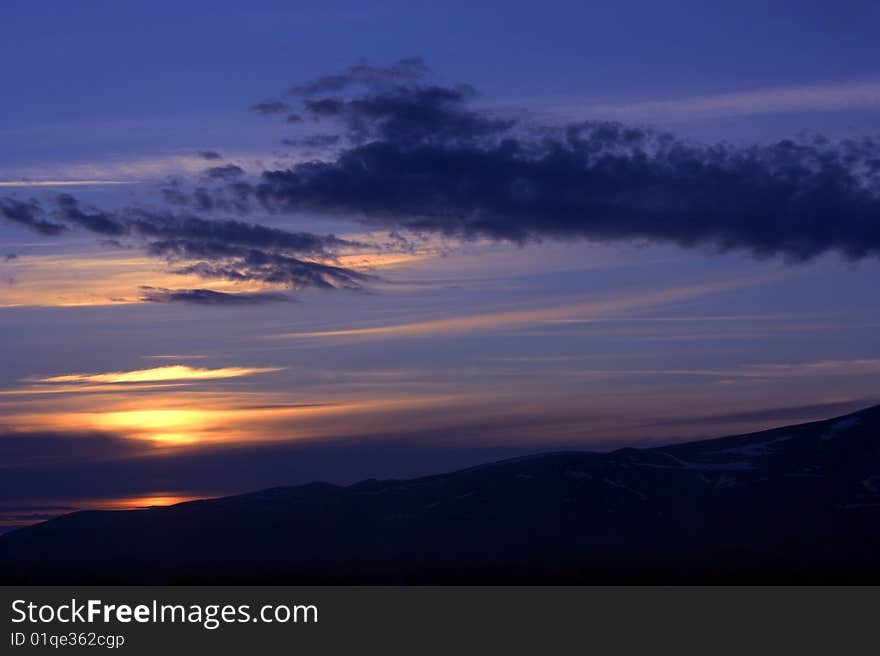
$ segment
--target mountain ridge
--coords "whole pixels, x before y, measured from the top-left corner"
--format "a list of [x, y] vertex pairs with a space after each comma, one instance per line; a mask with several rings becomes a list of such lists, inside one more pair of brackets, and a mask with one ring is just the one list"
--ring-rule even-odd
[[646, 448], [623, 448], [611, 452], [565, 451], [523, 456], [414, 479], [365, 480], [346, 486], [323, 483], [278, 487], [240, 495], [138, 510], [77, 512], [0, 536], [0, 581], [30, 583], [216, 583], [239, 582], [328, 583], [412, 583], [775, 582], [880, 582], [880, 428], [880, 405], [839, 417], [745, 434]]

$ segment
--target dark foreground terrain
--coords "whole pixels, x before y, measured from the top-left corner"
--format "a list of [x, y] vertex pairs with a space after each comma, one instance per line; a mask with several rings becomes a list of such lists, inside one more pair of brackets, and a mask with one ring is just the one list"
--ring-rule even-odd
[[553, 453], [499, 462], [457, 472], [411, 480], [366, 481], [347, 487], [319, 483], [143, 510], [74, 513], [0, 537], [0, 580], [4, 583], [626, 583], [880, 583], [880, 405], [844, 417], [746, 435], [647, 449], [623, 449], [610, 453]]

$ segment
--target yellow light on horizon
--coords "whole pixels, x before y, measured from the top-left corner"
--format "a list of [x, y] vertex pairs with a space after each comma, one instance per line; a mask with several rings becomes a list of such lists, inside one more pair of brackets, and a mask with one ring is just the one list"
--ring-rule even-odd
[[94, 421], [96, 427], [111, 430], [133, 431], [157, 443], [171, 445], [184, 445], [196, 443], [204, 432], [211, 413], [202, 410], [160, 409], [137, 410], [109, 412], [97, 414]]
[[198, 500], [206, 498], [205, 496], [181, 494], [177, 493], [156, 493], [147, 495], [130, 497], [123, 497], [105, 500], [99, 500], [91, 503], [91, 507], [95, 509], [123, 510], [138, 509], [160, 506], [170, 506], [189, 501]]

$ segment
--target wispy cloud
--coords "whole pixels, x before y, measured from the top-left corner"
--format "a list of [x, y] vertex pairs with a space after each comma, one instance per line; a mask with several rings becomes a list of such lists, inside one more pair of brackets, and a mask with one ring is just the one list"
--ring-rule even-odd
[[729, 116], [744, 116], [770, 113], [857, 110], [867, 110], [880, 108], [880, 81], [864, 81], [770, 88], [672, 99], [659, 99], [625, 103], [604, 103], [567, 106], [559, 109], [567, 116], [576, 115], [603, 119], [624, 120], [685, 120]]
[[746, 371], [759, 376], [779, 377], [800, 376], [845, 375], [874, 374], [880, 373], [880, 359], [872, 359], [835, 360], [828, 360], [799, 363], [790, 363], [762, 364], [747, 368]]
[[229, 367], [212, 369], [204, 368], [195, 368], [184, 365], [169, 365], [147, 369], [98, 373], [79, 373], [45, 377], [30, 378], [27, 382], [50, 383], [133, 383], [156, 382], [176, 380], [202, 380], [234, 378], [278, 371], [280, 368], [263, 368]]
[[119, 185], [135, 184], [139, 181], [133, 180], [18, 180], [16, 181], [0, 181], [0, 188], [28, 188], [59, 187], [75, 187], [96, 186]]
[[[180, 267], [158, 266], [154, 258], [139, 255], [128, 249], [96, 250], [84, 247], [69, 251], [58, 247], [53, 254], [19, 257], [3, 264], [8, 274], [14, 276], [17, 282], [13, 285], [0, 285], [0, 307], [29, 306], [60, 307], [122, 305], [137, 304], [160, 300], [182, 300], [179, 295], [187, 290], [204, 290], [215, 300], [212, 291], [227, 300], [254, 300], [254, 295], [287, 292], [288, 288], [282, 284], [245, 280], [204, 279], [199, 269], [189, 272], [180, 271]], [[168, 290], [172, 297], [163, 299], [158, 294], [163, 290]], [[145, 288], [153, 288], [153, 297], [145, 298]], [[257, 296], [256, 300], [271, 301], [271, 297]], [[245, 295], [240, 299], [226, 296]]]
[[668, 304], [767, 282], [771, 278], [764, 276], [638, 292], [562, 306], [534, 309], [491, 312], [465, 316], [435, 319], [423, 321], [318, 331], [284, 333], [272, 337], [292, 339], [333, 338], [380, 339], [403, 337], [417, 337], [441, 334], [483, 332], [565, 320], [575, 320], [586, 321], [615, 313]]
[[[0, 168], [1, 187], [28, 187], [89, 186], [97, 184], [130, 184], [159, 181], [169, 176], [199, 176], [216, 159], [208, 158], [197, 152], [181, 154], [160, 154], [148, 156], [71, 161], [54, 161], [14, 166], [6, 165]], [[259, 171], [266, 163], [281, 164], [271, 153], [234, 152], [217, 158], [239, 165], [247, 170]]]
[[[737, 378], [750, 383], [762, 380], [776, 380], [798, 377], [849, 376], [867, 375], [872, 376], [880, 375], [880, 359], [855, 359], [853, 360], [833, 360], [799, 363], [752, 364], [726, 369], [585, 369], [559, 370], [554, 373], [561, 375], [591, 377], [653, 377], [657, 376], [672, 377], [694, 377], [717, 378], [726, 383]], [[562, 360], [563, 363], [571, 360]]]

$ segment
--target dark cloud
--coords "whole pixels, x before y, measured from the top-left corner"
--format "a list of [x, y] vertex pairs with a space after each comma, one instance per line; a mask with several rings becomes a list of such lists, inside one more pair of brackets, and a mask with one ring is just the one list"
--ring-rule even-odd
[[302, 123], [304, 119], [300, 114], [292, 113], [287, 116], [286, 122], [292, 124], [298, 123]]
[[204, 289], [171, 289], [144, 286], [140, 288], [142, 301], [160, 303], [182, 303], [213, 306], [230, 306], [259, 305], [278, 302], [289, 302], [295, 300], [287, 294], [277, 292], [227, 293]]
[[[341, 288], [358, 289], [364, 281], [371, 280], [371, 276], [346, 268], [309, 261], [286, 255], [254, 249], [247, 250], [225, 247], [226, 254], [213, 257], [206, 257], [204, 261], [176, 268], [172, 272], [184, 275], [194, 274], [207, 279], [222, 279], [239, 282], [250, 281], [287, 285], [294, 289], [308, 287], [327, 289]], [[188, 254], [192, 257], [197, 251], [192, 250], [192, 244], [186, 244]], [[209, 249], [201, 249], [202, 253], [208, 254]]]
[[[465, 238], [486, 237], [521, 242], [540, 239], [643, 240], [723, 251], [740, 248], [759, 256], [781, 255], [792, 261], [802, 261], [832, 250], [852, 260], [880, 254], [880, 141], [868, 139], [833, 142], [818, 137], [748, 147], [694, 144], [665, 133], [611, 123], [593, 122], [561, 126], [541, 126], [501, 117], [474, 106], [471, 87], [426, 85], [418, 78], [388, 82], [387, 70], [364, 67], [354, 74], [322, 78], [298, 88], [306, 115], [336, 127], [335, 133], [348, 144], [334, 159], [297, 164], [286, 170], [266, 171], [257, 185], [240, 187], [269, 211], [344, 214], [375, 226], [436, 232]], [[339, 89], [347, 94], [321, 95]]]
[[[371, 226], [469, 238], [483, 237], [520, 242], [545, 239], [638, 240], [724, 250], [741, 249], [759, 256], [781, 255], [796, 262], [833, 250], [852, 260], [880, 254], [880, 141], [869, 139], [832, 142], [818, 137], [748, 147], [694, 144], [665, 133], [611, 123], [596, 122], [545, 127], [492, 113], [475, 105], [476, 91], [465, 85], [442, 86], [425, 82], [426, 69], [422, 60], [405, 60], [386, 68], [360, 64], [339, 75], [320, 78], [297, 88], [306, 117], [320, 122], [328, 131], [286, 142], [299, 148], [337, 147], [336, 155], [264, 172], [255, 184], [240, 179], [241, 169], [234, 165], [210, 167], [203, 176], [213, 184], [186, 189], [176, 185], [163, 190], [166, 200], [186, 213], [133, 208], [111, 212], [82, 207], [72, 195], [61, 195], [50, 215], [35, 202], [0, 199], [3, 217], [49, 236], [75, 226], [115, 239], [143, 245], [151, 255], [168, 259], [176, 272], [230, 280], [248, 280], [299, 287], [359, 287], [367, 277], [351, 269], [326, 264], [338, 249], [355, 245], [330, 235], [296, 233], [230, 219], [205, 219], [198, 212], [261, 210], [351, 217]], [[286, 103], [271, 101], [255, 111], [289, 114]]]
[[18, 259], [19, 255], [16, 253], [8, 253], [3, 256], [4, 261], [8, 262], [14, 260]]
[[244, 174], [244, 170], [240, 167], [233, 164], [227, 165], [208, 168], [203, 172], [203, 176], [211, 180], [224, 180], [233, 179], [241, 176]]
[[[310, 258], [332, 259], [338, 249], [360, 244], [330, 235], [288, 231], [230, 219], [208, 219], [192, 215], [138, 208], [131, 208], [110, 212], [94, 210], [83, 211], [75, 198], [64, 193], [56, 198], [57, 209], [52, 213], [59, 218], [101, 235], [126, 238], [110, 240], [115, 247], [126, 247], [136, 243], [145, 248], [148, 254], [166, 259], [173, 266], [172, 273], [195, 274], [205, 278], [282, 284], [294, 289], [306, 287], [356, 289], [372, 277], [347, 268], [315, 261]], [[45, 212], [37, 205], [2, 199], [4, 211], [30, 227], [47, 224], [41, 217]], [[179, 295], [174, 299], [220, 304], [220, 295], [190, 293], [205, 290], [187, 290], [189, 294]], [[58, 230], [41, 229], [44, 234], [56, 234], [67, 227], [58, 223]], [[269, 297], [240, 298], [251, 302], [273, 300]]]
[[355, 245], [356, 242], [340, 239], [333, 235], [318, 235], [302, 232], [295, 232], [229, 219], [207, 219], [195, 216], [137, 209], [125, 210], [129, 226], [147, 238], [226, 246], [244, 246], [283, 251], [287, 250], [316, 255], [326, 254], [336, 248]]
[[56, 215], [64, 221], [76, 224], [99, 234], [116, 236], [125, 234], [129, 232], [128, 226], [122, 221], [117, 220], [113, 214], [95, 210], [90, 213], [82, 210], [77, 200], [69, 194], [60, 194], [56, 200], [58, 209]]
[[385, 92], [369, 94], [351, 99], [326, 98], [304, 101], [305, 112], [319, 119], [333, 119], [340, 125], [348, 139], [358, 143], [370, 140], [382, 140], [403, 145], [432, 144], [447, 147], [472, 142], [477, 139], [503, 134], [515, 126], [515, 121], [496, 117], [486, 112], [477, 111], [469, 107], [468, 101], [476, 94], [471, 87], [464, 85], [454, 87], [420, 86], [397, 86]]
[[217, 197], [210, 191], [203, 187], [196, 187], [188, 198], [189, 204], [195, 209], [202, 212], [207, 212], [216, 209], [226, 209], [229, 205], [225, 203], [218, 203]]
[[329, 135], [312, 135], [295, 139], [286, 139], [282, 140], [282, 144], [294, 147], [317, 148], [322, 148], [336, 145], [340, 139], [340, 135]]
[[162, 196], [165, 202], [171, 205], [182, 206], [190, 205], [190, 195], [176, 185], [173, 185], [162, 188], [161, 191]]
[[337, 92], [353, 86], [363, 86], [374, 88], [391, 83], [416, 80], [426, 77], [430, 73], [422, 58], [415, 57], [402, 59], [388, 67], [376, 66], [363, 62], [351, 66], [341, 73], [322, 76], [304, 84], [291, 87], [291, 94], [302, 96], [310, 96], [318, 94]]
[[286, 285], [294, 289], [306, 287], [355, 289], [371, 277], [350, 269], [303, 259], [302, 255], [330, 257], [336, 249], [355, 244], [334, 236], [288, 231], [232, 220], [211, 220], [198, 217], [129, 209], [128, 218], [131, 229], [148, 240], [147, 249], [149, 254], [166, 258], [170, 262], [190, 261], [172, 270], [180, 274], [195, 274], [207, 279], [221, 279], [237, 281], [253, 281]]
[[274, 101], [266, 101], [255, 104], [250, 107], [250, 110], [257, 113], [269, 115], [272, 114], [288, 113], [292, 109], [289, 104], [282, 101], [272, 100]]
[[208, 160], [220, 160], [224, 158], [219, 152], [212, 150], [197, 150], [197, 155], [202, 158]]
[[36, 201], [23, 202], [10, 198], [1, 198], [0, 203], [0, 215], [10, 221], [26, 227], [43, 235], [54, 236], [65, 232], [68, 228], [64, 225], [49, 221], [42, 217], [43, 213], [42, 209]]
[[98, 242], [102, 247], [114, 249], [131, 249], [132, 246], [124, 243], [117, 239], [103, 239]]
[[345, 102], [341, 100], [333, 98], [326, 98], [319, 100], [308, 100], [304, 101], [304, 106], [307, 111], [317, 117], [335, 117], [341, 115], [345, 107]]

